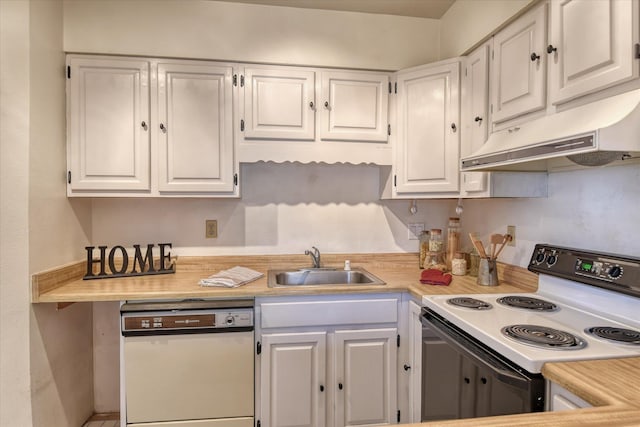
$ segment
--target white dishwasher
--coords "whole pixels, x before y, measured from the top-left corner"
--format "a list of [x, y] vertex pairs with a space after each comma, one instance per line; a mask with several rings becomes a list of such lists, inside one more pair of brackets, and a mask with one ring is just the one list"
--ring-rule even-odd
[[146, 302], [127, 302], [121, 306], [122, 355], [121, 371], [123, 399], [121, 426], [171, 427], [252, 427], [254, 410], [254, 342], [253, 299], [213, 300]]

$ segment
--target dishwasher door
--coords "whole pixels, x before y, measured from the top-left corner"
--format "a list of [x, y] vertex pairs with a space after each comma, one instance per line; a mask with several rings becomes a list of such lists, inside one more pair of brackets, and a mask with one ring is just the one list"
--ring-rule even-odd
[[[254, 400], [254, 378], [253, 331], [241, 332], [219, 332], [171, 335], [130, 336], [124, 338], [125, 383], [127, 424], [183, 420], [228, 419], [247, 416], [253, 426]], [[225, 425], [235, 425], [229, 419]]]

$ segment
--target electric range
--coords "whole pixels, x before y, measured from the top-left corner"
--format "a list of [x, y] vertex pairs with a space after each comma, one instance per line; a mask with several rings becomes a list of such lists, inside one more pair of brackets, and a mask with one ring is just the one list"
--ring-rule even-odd
[[534, 293], [453, 295], [426, 296], [422, 299], [424, 307], [470, 339], [475, 340], [524, 370], [535, 374], [540, 373], [544, 362], [553, 362], [640, 356], [640, 258], [539, 244], [535, 247], [528, 269], [539, 274], [538, 290]]

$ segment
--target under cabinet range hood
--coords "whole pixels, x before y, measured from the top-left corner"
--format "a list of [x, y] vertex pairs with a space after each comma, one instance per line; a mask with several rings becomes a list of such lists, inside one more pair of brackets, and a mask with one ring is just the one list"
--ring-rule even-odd
[[484, 170], [540, 170], [541, 164], [546, 165], [546, 160], [564, 157], [581, 166], [600, 166], [616, 160], [621, 160], [636, 152], [640, 152], [640, 90], [635, 90], [546, 116], [506, 129], [492, 133], [486, 143], [473, 154], [462, 159], [461, 171]]

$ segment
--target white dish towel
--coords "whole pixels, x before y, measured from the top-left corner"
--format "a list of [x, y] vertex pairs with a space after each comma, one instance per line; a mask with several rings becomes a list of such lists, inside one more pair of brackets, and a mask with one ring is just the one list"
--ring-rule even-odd
[[264, 276], [264, 274], [245, 267], [237, 266], [230, 269], [221, 271], [210, 276], [210, 277], [200, 280], [199, 284], [202, 286], [212, 286], [233, 288], [238, 287], [258, 279]]

